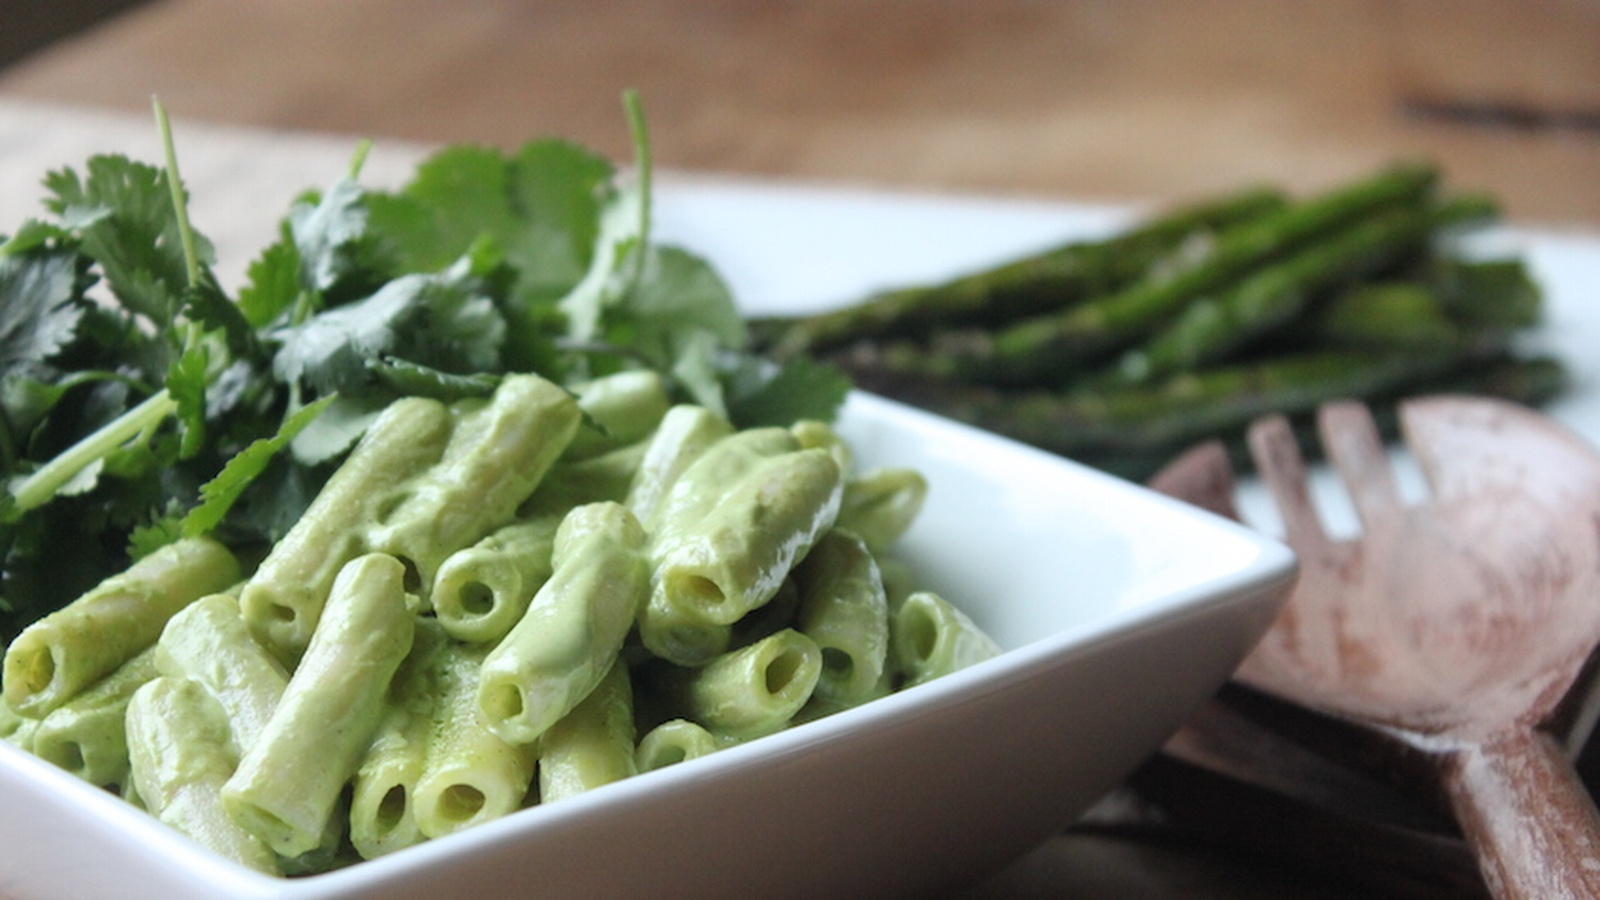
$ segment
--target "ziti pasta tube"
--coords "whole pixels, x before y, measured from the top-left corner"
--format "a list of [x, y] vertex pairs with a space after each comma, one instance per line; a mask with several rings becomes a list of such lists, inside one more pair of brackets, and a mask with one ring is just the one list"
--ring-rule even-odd
[[648, 592], [650, 570], [644, 532], [633, 515], [617, 503], [602, 502], [575, 508], [563, 521], [556, 538], [553, 575], [535, 597], [521, 620], [484, 660], [477, 704], [496, 733], [512, 743], [530, 743], [577, 705], [596, 686], [613, 663]]
[[410, 650], [414, 636], [414, 612], [404, 589], [404, 566], [390, 555], [368, 554], [346, 563], [337, 577], [317, 629], [280, 702], [256, 744], [246, 750], [238, 768], [223, 789], [223, 801], [233, 817], [284, 857], [294, 857], [320, 846], [345, 783], [350, 780], [384, 713], [383, 699], [395, 671]]
[[630, 680], [627, 668], [619, 662], [613, 665], [601, 682], [585, 699], [541, 736], [538, 768], [540, 803], [554, 802], [633, 775], [637, 772], [634, 715]]
[[405, 485], [402, 498], [380, 512], [367, 534], [366, 549], [393, 555], [406, 563], [417, 581], [413, 588], [426, 600], [439, 567], [447, 557], [513, 520], [515, 511], [530, 496], [576, 432], [581, 417], [574, 397], [554, 383], [534, 375], [507, 375], [487, 400], [460, 400], [450, 408], [456, 423], [440, 461]]
[[240, 580], [239, 563], [226, 547], [208, 538], [188, 538], [169, 544], [135, 562], [130, 568], [109, 578], [84, 595], [26, 628], [10, 645], [4, 659], [4, 698], [19, 713], [37, 719], [154, 644], [170, 616], [200, 597], [226, 588]]
[[270, 847], [235, 821], [224, 808], [220, 792], [234, 770], [235, 761], [223, 711], [200, 684], [186, 679], [161, 676], [147, 683], [132, 697], [126, 714], [130, 766], [136, 793], [148, 811], [160, 820], [224, 857], [269, 874], [280, 874], [280, 867]]
[[330, 477], [308, 509], [284, 537], [275, 544], [240, 594], [241, 611], [253, 634], [287, 663], [297, 659], [309, 642], [336, 577], [345, 564], [365, 552], [364, 531], [386, 507], [399, 501], [403, 485], [438, 461], [450, 437], [452, 420], [448, 407], [436, 400], [414, 397], [395, 401], [374, 421], [350, 455]]

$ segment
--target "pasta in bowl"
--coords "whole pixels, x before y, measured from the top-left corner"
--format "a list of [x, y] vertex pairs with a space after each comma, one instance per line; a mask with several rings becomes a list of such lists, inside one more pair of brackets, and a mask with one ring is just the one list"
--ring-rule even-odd
[[[1239, 527], [1054, 457], [866, 394], [853, 394], [836, 427], [731, 435], [689, 412], [663, 414], [639, 441], [569, 455], [580, 414], [556, 392], [511, 379], [510, 407], [540, 409], [538, 429], [496, 418], [493, 407], [448, 413], [413, 403], [393, 441], [378, 426], [357, 452], [385, 465], [346, 464], [305, 518], [235, 592], [236, 571], [221, 562], [171, 614], [125, 717], [131, 782], [145, 810], [12, 746], [0, 747], [0, 834], [25, 862], [5, 875], [12, 896], [341, 897], [916, 894], [982, 876], [1064, 826], [1149, 754], [1232, 670], [1268, 624], [1294, 573], [1288, 550]], [[512, 616], [495, 593], [495, 547], [542, 541], [549, 571], [500, 573], [543, 583]], [[237, 694], [193, 688], [232, 651], [263, 651]], [[446, 590], [460, 560], [439, 548], [481, 549], [461, 592]], [[470, 770], [458, 776], [407, 748], [449, 746], [437, 757]], [[695, 454], [650, 456], [670, 432]], [[47, 693], [65, 666], [24, 681]], [[354, 846], [361, 861], [316, 862]], [[867, 473], [917, 473], [884, 486]]]

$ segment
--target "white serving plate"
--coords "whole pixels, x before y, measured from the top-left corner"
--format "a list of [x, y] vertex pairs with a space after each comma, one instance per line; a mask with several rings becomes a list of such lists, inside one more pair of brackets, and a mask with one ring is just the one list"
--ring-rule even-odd
[[931, 586], [959, 605], [1008, 649], [1001, 656], [945, 678], [831, 717], [333, 873], [294, 880], [269, 878], [215, 857], [121, 801], [7, 745], [0, 745], [0, 895], [9, 898], [274, 898], [300, 900], [371, 898], [925, 896], [988, 874], [1068, 824], [1153, 752], [1230, 674], [1268, 624], [1293, 578], [1294, 558], [1281, 544], [1148, 491], [1029, 448], [869, 395], [857, 394], [848, 403], [840, 425], [862, 465], [910, 465], [926, 473], [932, 488], [924, 514], [904, 540], [904, 554]]
[[[779, 182], [681, 178], [663, 180], [657, 205], [660, 236], [710, 254], [746, 308], [756, 314], [785, 314], [845, 305], [875, 290], [951, 277], [1066, 241], [1104, 236], [1134, 220], [1142, 211], [1122, 205], [1062, 203], [968, 195], [934, 195]], [[1527, 339], [1530, 346], [1557, 355], [1569, 369], [1570, 389], [1543, 410], [1593, 443], [1600, 441], [1600, 231], [1516, 223], [1472, 236], [1469, 250], [1487, 255], [1507, 254], [1526, 259], [1545, 296], [1545, 323]], [[1311, 492], [1331, 532], [1340, 536], [1356, 530], [1355, 516], [1345, 493], [1326, 467], [1311, 468]], [[1238, 501], [1241, 514], [1253, 527], [1277, 535], [1282, 526], [1264, 489], [1252, 479], [1243, 479]], [[1404, 495], [1419, 498], [1427, 489], [1411, 458], [1398, 450], [1391, 454]]]

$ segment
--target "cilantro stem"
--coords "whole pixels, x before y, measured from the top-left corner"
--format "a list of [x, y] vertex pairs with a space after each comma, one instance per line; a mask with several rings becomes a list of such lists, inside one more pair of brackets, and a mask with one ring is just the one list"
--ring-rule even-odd
[[157, 98], [153, 98], [153, 107], [163, 145], [168, 184], [179, 229], [179, 234], [186, 267], [186, 274], [189, 286], [194, 287], [200, 283], [201, 273], [194, 234], [189, 218], [186, 199], [178, 169], [176, 151], [170, 122], [165, 108]]
[[361, 139], [358, 143], [349, 165], [347, 177], [353, 181], [358, 179], [372, 147], [372, 141], [368, 139]]
[[176, 409], [177, 404], [166, 390], [162, 390], [77, 442], [13, 487], [12, 494], [17, 508], [24, 511], [40, 506], [49, 501], [71, 479], [88, 466], [110, 454], [131, 440], [149, 432]]
[[[651, 238], [653, 162], [650, 138], [642, 103], [636, 90], [628, 89], [623, 94], [622, 100], [632, 142], [634, 146], [636, 174], [640, 199], [638, 231], [638, 238], [641, 248], [648, 246]], [[644, 265], [646, 254], [642, 252], [633, 254], [632, 271], [627, 274], [630, 287], [640, 279]]]

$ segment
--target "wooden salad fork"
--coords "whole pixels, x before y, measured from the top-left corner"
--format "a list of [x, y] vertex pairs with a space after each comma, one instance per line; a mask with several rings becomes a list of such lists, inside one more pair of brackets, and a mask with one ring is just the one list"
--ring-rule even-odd
[[[1235, 676], [1239, 682], [1354, 726], [1431, 775], [1475, 856], [1491, 894], [1504, 899], [1600, 897], [1600, 816], [1562, 746], [1574, 726], [1570, 696], [1600, 638], [1600, 451], [1547, 417], [1505, 401], [1440, 395], [1408, 401], [1399, 409], [1402, 434], [1428, 483], [1430, 495], [1417, 503], [1405, 501], [1370, 413], [1358, 403], [1329, 404], [1318, 412], [1320, 440], [1356, 511], [1361, 533], [1345, 540], [1329, 536], [1308, 491], [1306, 466], [1291, 427], [1281, 416], [1260, 420], [1250, 429], [1249, 446], [1257, 470], [1282, 518], [1286, 541], [1300, 556], [1300, 579], [1280, 616]], [[1222, 513], [1231, 513], [1231, 483], [1214, 450], [1175, 464], [1151, 485]]]

